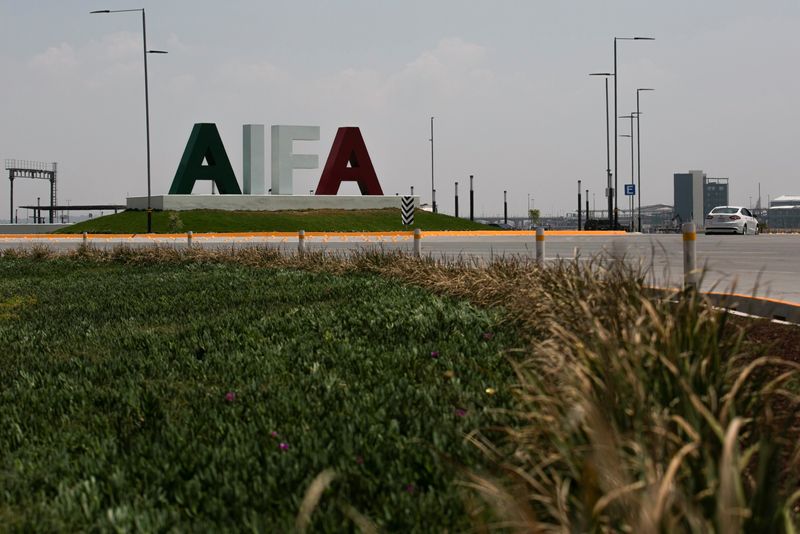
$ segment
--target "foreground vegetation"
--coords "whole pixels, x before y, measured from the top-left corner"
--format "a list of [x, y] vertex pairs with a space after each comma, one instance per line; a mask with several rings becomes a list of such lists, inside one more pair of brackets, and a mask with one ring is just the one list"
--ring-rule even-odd
[[[221, 232], [295, 232], [299, 230], [327, 232], [383, 231], [400, 231], [418, 228], [426, 230], [462, 230], [493, 229], [484, 225], [460, 218], [418, 210], [415, 214], [415, 225], [408, 227], [402, 226], [400, 210], [396, 209], [376, 210], [315, 210], [264, 212], [243, 211], [237, 212], [210, 210], [195, 210], [176, 212], [165, 212], [157, 211], [153, 213], [153, 232], [158, 233], [170, 233], [192, 231], [196, 233]], [[146, 214], [141, 211], [125, 211], [120, 213], [80, 222], [63, 229], [57, 233], [101, 233], [134, 234], [146, 232]]]
[[[689, 292], [667, 301], [655, 300], [645, 288], [646, 275], [612, 262], [559, 263], [543, 268], [520, 261], [446, 265], [399, 256], [284, 256], [267, 248], [223, 252], [165, 249], [141, 251], [84, 249], [65, 258], [48, 259], [48, 252], [8, 253], [0, 260], [0, 327], [2, 394], [2, 426], [13, 430], [2, 442], [0, 521], [20, 529], [163, 528], [319, 529], [466, 530], [469, 526], [539, 532], [588, 531], [673, 532], [794, 532], [797, 513], [798, 355], [776, 353], [774, 346], [754, 342], [749, 324], [733, 323]], [[69, 298], [82, 290], [87, 296], [78, 304]]]
[[479, 466], [485, 459], [462, 439], [473, 428], [501, 421], [491, 410], [509, 405], [511, 372], [500, 349], [510, 341], [507, 329], [497, 329], [497, 315], [369, 274], [348, 276], [208, 263], [128, 265], [65, 258], [46, 262], [6, 257], [0, 260], [0, 415], [1, 525], [27, 531], [73, 531], [108, 528], [213, 531], [234, 526], [284, 532], [292, 526], [307, 486], [324, 469], [335, 468], [337, 500], [324, 502], [314, 515], [314, 527], [330, 531], [345, 529], [359, 512], [389, 530], [466, 525], [464, 507], [454, 481], [459, 466]]

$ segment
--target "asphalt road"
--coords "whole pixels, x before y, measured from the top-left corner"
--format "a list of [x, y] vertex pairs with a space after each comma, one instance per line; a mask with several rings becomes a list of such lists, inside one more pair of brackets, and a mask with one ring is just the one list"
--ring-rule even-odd
[[[738, 293], [768, 297], [800, 303], [800, 235], [783, 235], [773, 234], [753, 236], [697, 236], [698, 265], [707, 268], [701, 289], [723, 291], [734, 290]], [[586, 259], [598, 254], [624, 256], [627, 261], [640, 262], [651, 268], [654, 283], [660, 285], [680, 285], [683, 273], [681, 235], [626, 235], [622, 236], [550, 236], [545, 243], [547, 259]], [[490, 261], [492, 257], [535, 256], [535, 244], [531, 236], [429, 236], [422, 239], [423, 253], [438, 258], [472, 257]], [[306, 240], [309, 249], [346, 250], [369, 248], [412, 251], [412, 239], [405, 237], [324, 238], [314, 237]], [[297, 238], [264, 238], [194, 237], [195, 246], [219, 248], [271, 245], [293, 252], [297, 246]], [[0, 249], [27, 248], [43, 244], [55, 250], [69, 250], [79, 246], [81, 239], [21, 239], [12, 237], [0, 238]], [[125, 244], [133, 247], [164, 246], [186, 246], [186, 239], [164, 238], [92, 239], [92, 246], [110, 248]]]

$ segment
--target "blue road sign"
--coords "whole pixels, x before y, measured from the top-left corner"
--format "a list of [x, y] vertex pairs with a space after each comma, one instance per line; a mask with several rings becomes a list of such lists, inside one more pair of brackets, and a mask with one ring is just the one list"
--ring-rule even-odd
[[627, 196], [634, 196], [636, 193], [636, 188], [635, 184], [624, 184], [624, 194]]

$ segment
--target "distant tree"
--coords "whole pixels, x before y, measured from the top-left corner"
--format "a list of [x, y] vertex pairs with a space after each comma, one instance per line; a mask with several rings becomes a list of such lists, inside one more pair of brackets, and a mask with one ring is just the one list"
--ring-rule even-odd
[[538, 209], [530, 209], [529, 212], [529, 217], [531, 220], [532, 224], [538, 224], [540, 217], [540, 210]]

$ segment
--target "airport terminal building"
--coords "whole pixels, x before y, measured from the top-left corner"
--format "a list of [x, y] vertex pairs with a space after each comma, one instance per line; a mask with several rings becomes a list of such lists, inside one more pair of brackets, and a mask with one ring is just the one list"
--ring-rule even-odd
[[694, 221], [700, 229], [704, 224], [705, 217], [714, 207], [728, 205], [729, 201], [729, 178], [709, 178], [702, 170], [692, 170], [687, 173], [674, 173], [674, 209], [675, 217], [680, 223]]
[[796, 195], [784, 195], [771, 200], [768, 211], [768, 223], [770, 228], [775, 229], [800, 229], [800, 196]]

